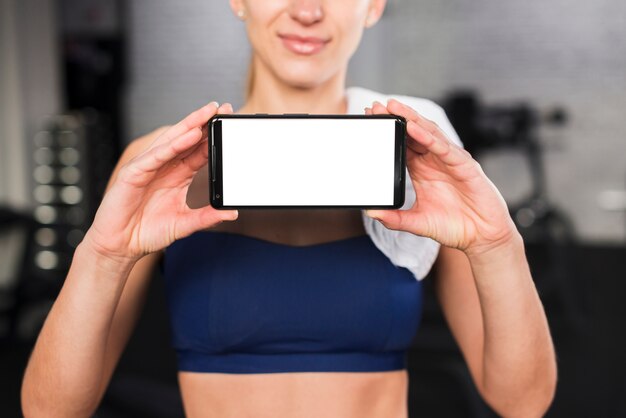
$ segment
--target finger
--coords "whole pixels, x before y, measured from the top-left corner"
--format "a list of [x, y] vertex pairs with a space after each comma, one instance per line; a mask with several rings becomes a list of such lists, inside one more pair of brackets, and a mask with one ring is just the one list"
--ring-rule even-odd
[[409, 121], [407, 124], [407, 132], [412, 139], [423, 146], [427, 151], [432, 153], [435, 155], [444, 163], [451, 166], [456, 166], [468, 162], [471, 158], [468, 153], [446, 139], [435, 135], [413, 121]]
[[413, 150], [409, 148], [407, 148], [406, 157], [406, 165], [409, 170], [409, 174], [411, 174], [411, 171], [412, 167], [416, 167], [413, 165], [416, 159], [417, 159], [425, 153], [416, 152]]
[[132, 167], [141, 172], [152, 172], [157, 170], [172, 160], [198, 144], [202, 139], [202, 133], [200, 128], [194, 128], [171, 141], [152, 148], [129, 162]]
[[221, 222], [226, 221], [232, 221], [238, 218], [238, 210], [217, 210], [210, 206], [206, 206], [198, 209], [189, 209], [177, 222], [176, 238], [179, 239], [187, 236], [195, 232], [212, 227]]
[[[180, 157], [183, 163], [189, 168], [192, 173], [195, 173], [207, 163], [208, 159], [208, 123], [202, 126], [202, 140], [194, 147], [181, 155]], [[230, 103], [223, 103], [217, 110], [217, 114], [233, 114], [233, 108]]]
[[[208, 124], [204, 124], [202, 128], [202, 141], [193, 149], [189, 150], [186, 154], [181, 157], [186, 164], [195, 172], [201, 168], [208, 161]], [[234, 113], [232, 105], [229, 103], [223, 103], [217, 110], [216, 114], [230, 114]]]
[[408, 120], [417, 120], [420, 116], [417, 111], [410, 107], [402, 103], [395, 99], [388, 99], [386, 108], [387, 106], [388, 111], [392, 113], [403, 117]]
[[381, 222], [387, 229], [409, 231], [418, 235], [424, 235], [426, 232], [421, 216], [405, 210], [365, 210], [366, 215]]
[[372, 113], [372, 109], [369, 107], [365, 107], [364, 109], [365, 115], [371, 115]]
[[422, 155], [428, 152], [427, 148], [413, 139], [413, 138], [409, 137], [407, 141], [407, 156], [408, 158], [410, 152]]
[[221, 114], [229, 114], [234, 113], [234, 111], [232, 105], [229, 103], [223, 103], [218, 109], [218, 113]]
[[421, 153], [428, 151], [433, 153], [439, 157], [445, 164], [456, 165], [461, 163], [466, 159], [458, 147], [455, 147], [435, 122], [429, 120], [425, 118], [412, 108], [394, 99], [390, 99], [387, 105], [387, 109], [393, 113], [404, 117], [407, 121], [407, 132], [410, 138], [416, 141], [410, 141], [406, 144], [416, 152]]
[[[224, 103], [217, 108], [216, 114], [229, 114], [233, 113], [233, 109], [231, 104], [229, 103]], [[202, 137], [203, 139], [208, 138], [208, 123], [204, 123], [201, 128], [202, 130]]]
[[201, 128], [207, 123], [210, 118], [216, 114], [219, 107], [218, 102], [212, 102], [193, 112], [176, 124], [167, 129], [163, 134], [156, 138], [152, 145], [155, 146], [169, 142], [191, 130], [197, 128]]
[[208, 163], [208, 140], [204, 139], [196, 145], [187, 156], [186, 155], [181, 161], [189, 168], [192, 173], [195, 173]]
[[[389, 112], [386, 106], [385, 106], [379, 102], [375, 101], [371, 110], [373, 114], [389, 114]], [[426, 152], [426, 149], [422, 146], [420, 144], [409, 141], [408, 140], [407, 145], [407, 146], [411, 148], [416, 152], [422, 154]]]
[[377, 101], [374, 101], [372, 105], [372, 113], [375, 114], [389, 114], [389, 112], [386, 107], [381, 103]]
[[445, 134], [435, 122], [424, 117], [411, 107], [400, 102], [395, 99], [390, 99], [388, 102], [387, 107], [390, 112], [404, 117], [408, 121], [410, 120], [415, 122], [429, 132], [438, 137], [449, 141]]

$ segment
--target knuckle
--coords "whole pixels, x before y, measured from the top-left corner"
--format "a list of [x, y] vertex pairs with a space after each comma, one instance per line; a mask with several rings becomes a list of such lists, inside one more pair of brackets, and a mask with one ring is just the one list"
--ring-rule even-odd
[[459, 151], [465, 159], [473, 159], [472, 155], [466, 149], [459, 147], [458, 147], [460, 151]]
[[119, 175], [128, 175], [129, 173], [132, 169], [135, 159], [131, 159], [133, 160], [130, 160], [120, 166]]
[[118, 174], [118, 180], [124, 183], [128, 183], [132, 181], [137, 175], [137, 170], [135, 166], [132, 162], [128, 162], [120, 167]]
[[442, 144], [442, 150], [440, 154], [439, 153], [440, 157], [444, 158], [452, 153], [453, 149], [448, 142]]
[[191, 113], [185, 118], [181, 121], [182, 124], [185, 128], [190, 129], [194, 126], [194, 121], [198, 119], [199, 115], [199, 111], [197, 110]]
[[426, 119], [426, 123], [427, 129], [431, 134], [434, 134], [438, 132], [439, 128], [439, 126], [434, 122]]
[[477, 172], [482, 174], [483, 173], [484, 173], [482, 166], [477, 160], [473, 159], [472, 160], [472, 168]]

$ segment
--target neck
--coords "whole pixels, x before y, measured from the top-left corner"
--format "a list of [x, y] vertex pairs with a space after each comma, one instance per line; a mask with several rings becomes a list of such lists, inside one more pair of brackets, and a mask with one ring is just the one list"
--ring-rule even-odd
[[244, 106], [237, 111], [237, 113], [267, 113], [271, 114], [292, 113], [327, 114], [347, 114], [347, 101], [345, 95], [345, 79], [346, 73], [345, 69], [321, 84], [310, 88], [297, 87], [289, 85], [280, 80], [273, 74], [256, 57], [253, 61], [254, 69], [252, 90]]

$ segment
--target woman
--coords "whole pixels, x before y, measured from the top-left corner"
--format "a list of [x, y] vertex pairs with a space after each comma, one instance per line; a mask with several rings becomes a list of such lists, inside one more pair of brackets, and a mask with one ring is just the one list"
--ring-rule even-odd
[[[179, 379], [186, 414], [191, 417], [213, 416], [390, 418], [407, 416], [407, 371], [398, 360], [411, 338], [415, 317], [396, 322], [396, 343], [379, 339], [380, 323], [365, 324], [372, 310], [389, 311], [388, 298], [372, 299], [371, 305], [358, 304], [370, 295], [366, 286], [399, 285], [410, 288], [405, 314], [419, 308], [418, 280], [407, 280], [407, 270], [394, 268], [366, 237], [360, 211], [216, 211], [206, 204], [207, 145], [203, 127], [213, 114], [233, 112], [229, 104], [210, 103], [171, 127], [162, 128], [131, 143], [120, 160], [92, 225], [75, 254], [68, 277], [44, 325], [29, 362], [23, 382], [22, 401], [25, 416], [88, 416], [96, 409], [139, 314], [151, 273], [167, 246], [165, 269], [172, 312], [175, 341], [181, 363]], [[486, 401], [502, 416], [542, 416], [553, 398], [556, 378], [555, 357], [546, 319], [530, 275], [522, 243], [500, 195], [475, 161], [434, 123], [396, 99], [384, 104], [375, 101], [364, 112], [399, 114], [408, 120], [407, 166], [418, 202], [406, 211], [371, 211], [367, 214], [390, 229], [431, 238], [442, 244], [436, 286], [445, 316], [465, 358], [475, 384]], [[232, 11], [245, 23], [254, 52], [250, 94], [240, 113], [347, 113], [345, 84], [348, 61], [357, 47], [364, 28], [372, 26], [382, 15], [385, 0], [231, 0]], [[304, 259], [313, 260], [313, 271], [297, 271], [303, 282], [281, 278], [275, 263], [302, 265]], [[297, 348], [292, 353], [268, 342], [272, 331], [285, 338], [304, 332], [290, 342]], [[271, 285], [286, 298], [258, 305]], [[243, 354], [232, 348], [245, 339], [256, 352]], [[342, 292], [343, 297], [354, 293], [354, 301], [332, 304], [332, 295]], [[330, 319], [321, 325], [301, 315], [310, 308], [311, 319], [321, 314]], [[358, 353], [329, 349], [336, 339]], [[324, 270], [324, 258], [333, 258], [340, 268]], [[321, 289], [327, 275], [340, 287]], [[272, 317], [271, 313], [283, 306], [297, 307]], [[357, 273], [346, 279], [341, 269]], [[215, 290], [220, 298], [205, 300]], [[238, 292], [227, 292], [236, 282]], [[390, 343], [381, 352], [380, 341]]]

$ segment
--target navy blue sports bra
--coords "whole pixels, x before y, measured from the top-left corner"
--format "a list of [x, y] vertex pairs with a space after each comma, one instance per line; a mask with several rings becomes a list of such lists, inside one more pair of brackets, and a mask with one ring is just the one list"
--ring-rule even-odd
[[169, 246], [165, 252], [164, 275], [171, 318], [173, 341], [180, 371], [235, 373], [262, 373], [308, 371], [386, 371], [406, 368], [406, 352], [416, 332], [421, 315], [422, 301], [422, 287], [409, 270], [394, 266], [366, 235], [303, 247], [284, 245], [238, 234], [213, 231], [200, 231]]

